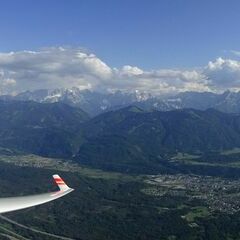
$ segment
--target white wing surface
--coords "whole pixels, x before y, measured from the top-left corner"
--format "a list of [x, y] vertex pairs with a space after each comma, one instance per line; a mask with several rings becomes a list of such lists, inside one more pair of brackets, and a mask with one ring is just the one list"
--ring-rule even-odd
[[53, 177], [60, 190], [59, 191], [41, 194], [26, 196], [14, 197], [4, 198], [0, 198], [0, 213], [2, 213], [9, 212], [26, 208], [42, 204], [59, 198], [73, 191], [74, 189], [68, 187], [66, 183], [62, 180], [59, 175], [53, 175]]

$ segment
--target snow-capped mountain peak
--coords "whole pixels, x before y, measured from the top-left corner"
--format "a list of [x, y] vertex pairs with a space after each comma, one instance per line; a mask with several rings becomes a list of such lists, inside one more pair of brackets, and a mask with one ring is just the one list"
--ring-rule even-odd
[[88, 113], [93, 116], [109, 110], [113, 110], [132, 105], [139, 107], [145, 110], [154, 110], [166, 111], [185, 108], [193, 108], [202, 110], [210, 108], [214, 108], [221, 111], [227, 112], [240, 113], [240, 92], [233, 92], [227, 91], [221, 94], [217, 94], [209, 92], [186, 92], [180, 93], [175, 96], [161, 98], [158, 96], [154, 96], [147, 92], [136, 90], [132, 92], [123, 92], [119, 91], [108, 93], [103, 93], [86, 90], [81, 90], [76, 87], [68, 89], [40, 90], [23, 92], [15, 96], [0, 96], [0, 99], [5, 100], [11, 100], [11, 99], [23, 101], [34, 101], [43, 103], [46, 102], [50, 103], [61, 102], [75, 107], [79, 107]]

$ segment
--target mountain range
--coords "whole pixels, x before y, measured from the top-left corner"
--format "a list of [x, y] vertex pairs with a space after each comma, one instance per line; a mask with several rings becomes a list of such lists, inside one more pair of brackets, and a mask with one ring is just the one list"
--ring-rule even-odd
[[180, 93], [174, 96], [162, 97], [164, 96], [154, 96], [148, 93], [136, 91], [132, 92], [125, 92], [117, 91], [113, 93], [103, 93], [86, 90], [80, 90], [77, 88], [73, 88], [69, 89], [41, 90], [21, 92], [15, 96], [5, 95], [0, 96], [0, 99], [4, 100], [33, 101], [41, 103], [52, 103], [59, 102], [67, 104], [71, 106], [80, 108], [91, 116], [95, 116], [104, 112], [118, 109], [132, 105], [137, 106], [147, 111], [153, 110], [165, 111], [169, 111], [177, 109], [192, 108], [201, 110], [205, 110], [209, 108], [213, 108], [223, 112], [234, 113], [240, 113], [240, 92], [233, 92], [227, 91], [221, 94], [218, 94], [210, 92], [186, 92]]
[[88, 120], [89, 118], [87, 114], [78, 108], [74, 108], [62, 103], [43, 103], [45, 104], [29, 101], [0, 101], [0, 146], [18, 150], [30, 153], [33, 153], [45, 156], [66, 157], [71, 156], [75, 148], [75, 144], [79, 138], [79, 134], [80, 124], [84, 121]]
[[61, 102], [51, 103], [40, 103], [32, 101], [6, 101], [0, 101], [0, 147], [12, 149], [28, 153], [32, 153], [44, 156], [71, 159], [78, 162], [96, 167], [129, 169], [129, 166], [138, 167], [149, 169], [157, 165], [166, 160], [166, 155], [173, 155], [179, 152], [184, 152], [193, 154], [201, 152], [216, 151], [220, 151], [234, 148], [240, 146], [240, 114], [228, 113], [224, 113], [214, 109], [203, 110], [189, 109], [181, 109], [169, 111], [156, 111], [158, 110], [147, 111], [136, 106], [131, 106], [107, 112], [91, 118], [90, 116], [78, 107], [73, 107]]
[[176, 154], [180, 152], [195, 154], [214, 151], [221, 151], [234, 148], [240, 146], [240, 115], [223, 113], [213, 109], [204, 110], [204, 111], [192, 109], [183, 109], [163, 112], [157, 111], [145, 111], [137, 107], [132, 106], [122, 109], [105, 113], [91, 119], [83, 124], [83, 134], [85, 141], [80, 145], [78, 154], [74, 157], [77, 161], [95, 166], [114, 167], [131, 166], [146, 168], [151, 168], [166, 161], [167, 156]]
[[79, 107], [90, 115], [95, 116], [106, 111], [119, 108], [130, 105], [136, 102], [140, 102], [152, 98], [151, 94], [145, 93], [141, 93], [137, 91], [130, 93], [124, 93], [120, 91], [113, 93], [107, 93], [94, 92], [87, 90], [80, 90], [74, 87], [70, 89], [63, 89], [47, 90], [45, 89], [33, 91], [28, 91], [20, 93], [15, 96], [8, 95], [4, 95], [0, 96], [0, 99], [4, 100], [29, 101], [33, 101], [41, 103], [53, 103], [60, 102], [75, 107]]

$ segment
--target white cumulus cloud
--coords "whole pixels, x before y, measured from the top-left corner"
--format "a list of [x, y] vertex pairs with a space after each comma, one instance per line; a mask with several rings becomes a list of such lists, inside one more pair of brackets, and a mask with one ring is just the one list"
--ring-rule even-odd
[[204, 67], [192, 69], [166, 69], [144, 70], [136, 66], [126, 65], [120, 68], [112, 68], [94, 54], [85, 51], [79, 48], [73, 48], [53, 47], [43, 49], [36, 51], [20, 51], [16, 52], [0, 53], [0, 94], [16, 93], [27, 90], [63, 88], [78, 87], [81, 89], [90, 89], [100, 91], [116, 90], [129, 91], [137, 90], [150, 92], [154, 94], [164, 94], [175, 93], [183, 91], [221, 91], [227, 88], [232, 89], [238, 89], [240, 85], [240, 62], [236, 60], [218, 58], [214, 61], [211, 61]]
[[236, 90], [240, 90], [240, 61], [229, 59], [218, 58], [214, 61], [210, 61], [206, 67], [204, 68], [203, 73], [208, 77], [209, 81], [209, 85], [218, 90], [224, 90], [229, 89]]

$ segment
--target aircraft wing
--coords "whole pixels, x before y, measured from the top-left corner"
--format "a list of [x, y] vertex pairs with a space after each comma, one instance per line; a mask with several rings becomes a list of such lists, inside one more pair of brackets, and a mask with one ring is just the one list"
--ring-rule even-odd
[[68, 187], [66, 183], [61, 179], [59, 175], [53, 175], [53, 177], [55, 181], [59, 188], [59, 191], [41, 194], [27, 196], [13, 197], [4, 198], [0, 198], [0, 213], [2, 213], [9, 212], [26, 208], [42, 204], [59, 198], [73, 191], [74, 189]]

